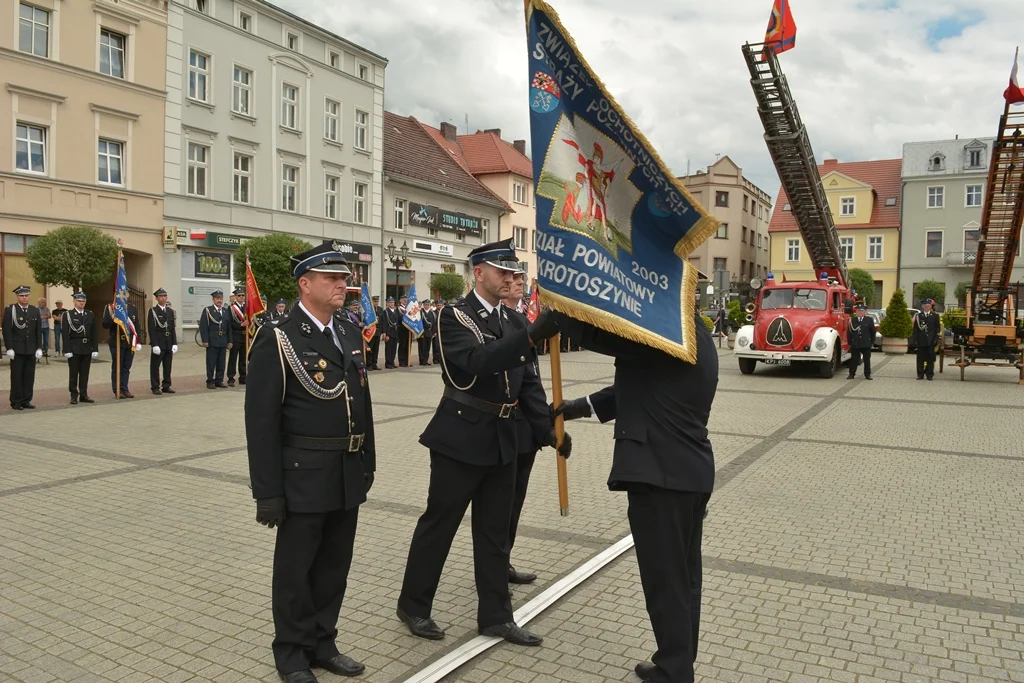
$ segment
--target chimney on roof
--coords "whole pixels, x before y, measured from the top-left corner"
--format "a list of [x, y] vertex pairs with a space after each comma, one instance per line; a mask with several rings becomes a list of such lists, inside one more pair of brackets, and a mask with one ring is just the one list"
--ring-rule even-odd
[[487, 133], [494, 133], [497, 137], [501, 138], [501, 129], [499, 128], [495, 128], [493, 129], [485, 129], [484, 132]]
[[457, 141], [457, 129], [455, 125], [447, 122], [441, 122], [440, 127], [440, 131], [443, 137], [447, 140], [455, 142]]
[[838, 160], [833, 158], [834, 159], [825, 159], [823, 165], [827, 167], [829, 166], [833, 166], [838, 165]]
[[516, 140], [513, 142], [513, 146], [516, 151], [525, 156], [526, 154], [526, 140]]

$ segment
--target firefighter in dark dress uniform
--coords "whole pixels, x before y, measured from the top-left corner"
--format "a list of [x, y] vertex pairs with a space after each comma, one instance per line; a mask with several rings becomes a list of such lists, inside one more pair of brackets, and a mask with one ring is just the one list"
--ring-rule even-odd
[[708, 438], [707, 424], [718, 381], [718, 356], [710, 333], [698, 315], [693, 317], [697, 346], [697, 364], [690, 364], [650, 347], [630, 341], [559, 315], [559, 327], [568, 328], [574, 343], [596, 352], [616, 357], [615, 384], [589, 396], [565, 402], [556, 412], [571, 420], [596, 414], [602, 423], [616, 419], [613, 463], [608, 488], [628, 492], [628, 513], [643, 590], [658, 649], [651, 663], [639, 663], [634, 670], [642, 680], [657, 683], [694, 682], [694, 664], [698, 647], [702, 571], [701, 556], [702, 522], [714, 484], [715, 470], [712, 446]]
[[[108, 348], [111, 355], [111, 381], [112, 391], [116, 396], [120, 393], [120, 398], [135, 398], [129, 389], [129, 379], [136, 352], [141, 351], [142, 346], [138, 341], [137, 333], [141, 330], [136, 307], [130, 302], [125, 304], [128, 317], [135, 329], [136, 336], [134, 350], [132, 346], [132, 342], [118, 324], [113, 316], [113, 303], [104, 308], [102, 327], [111, 331], [108, 339]], [[120, 378], [118, 374], [118, 354], [120, 354]]]
[[419, 366], [430, 366], [430, 350], [436, 324], [436, 313], [433, 309], [430, 301], [428, 299], [423, 305], [421, 312], [421, 319], [423, 323], [423, 331], [420, 337], [417, 338], [418, 356]]
[[[439, 343], [437, 333], [437, 328], [435, 323], [433, 336], [431, 340], [431, 347], [434, 360], [435, 363], [439, 362]], [[435, 299], [435, 322], [440, 320], [440, 316], [442, 311], [445, 306], [445, 302], [441, 299]]]
[[916, 345], [916, 361], [917, 379], [933, 380], [936, 354], [935, 347], [939, 340], [939, 317], [933, 310], [933, 302], [929, 298], [921, 302], [922, 310], [913, 318], [913, 330], [911, 338], [912, 343]]
[[[167, 292], [162, 287], [154, 292], [157, 303], [148, 312], [147, 328], [152, 349], [150, 368], [151, 392], [156, 395], [177, 393], [172, 387], [171, 374], [173, 356], [178, 350], [176, 334], [176, 320], [174, 311], [167, 306]], [[161, 367], [163, 376], [161, 381]]]
[[283, 299], [279, 299], [275, 305], [275, 310], [268, 312], [267, 320], [272, 323], [279, 323], [286, 315], [287, 300]]
[[74, 405], [78, 403], [95, 403], [88, 395], [88, 389], [91, 361], [98, 357], [98, 345], [96, 335], [94, 314], [85, 308], [87, 297], [82, 291], [73, 295], [74, 304], [73, 309], [64, 312], [61, 322], [62, 345], [68, 362], [70, 403]]
[[375, 311], [376, 321], [376, 326], [373, 336], [368, 345], [369, 359], [369, 370], [380, 370], [379, 365], [379, 354], [381, 339], [383, 333], [384, 317], [383, 308], [379, 306], [380, 297], [375, 295], [372, 298], [372, 303]]
[[395, 358], [399, 345], [399, 335], [406, 333], [401, 323], [401, 316], [395, 307], [395, 302], [392, 296], [386, 299], [386, 307], [382, 318], [385, 347], [385, 369], [392, 369], [396, 367], [395, 362]]
[[[426, 510], [420, 518], [412, 538], [397, 613], [414, 636], [438, 640], [445, 635], [431, 617], [433, 602], [449, 550], [467, 509], [472, 502], [474, 567], [478, 600], [477, 624], [479, 633], [523, 645], [539, 645], [542, 639], [518, 626], [513, 619], [508, 583], [508, 533], [515, 481], [517, 448], [516, 411], [532, 407], [520, 402], [526, 385], [539, 384], [539, 378], [525, 374], [525, 366], [535, 360], [534, 344], [558, 332], [550, 313], [531, 324], [503, 307], [499, 299], [508, 296], [518, 264], [512, 239], [475, 248], [470, 254], [476, 288], [459, 303], [444, 309], [439, 317], [440, 363], [445, 388], [438, 408], [419, 441], [430, 450], [430, 478]], [[546, 407], [538, 417], [549, 420], [548, 442], [554, 441], [553, 423]]]
[[246, 335], [248, 331], [248, 322], [246, 317], [245, 290], [238, 288], [233, 291], [235, 300], [229, 307], [231, 323], [231, 346], [228, 354], [227, 373], [227, 385], [231, 387], [235, 386], [235, 377], [237, 372], [239, 385], [246, 385]]
[[847, 337], [851, 352], [848, 379], [855, 379], [857, 368], [863, 358], [865, 380], [871, 380], [871, 355], [876, 335], [873, 318], [866, 315], [866, 307], [863, 303], [856, 306], [856, 316], [850, 318], [848, 324]]
[[225, 364], [227, 351], [232, 347], [230, 313], [223, 305], [223, 293], [220, 289], [211, 293], [213, 304], [205, 308], [200, 315], [199, 325], [201, 342], [206, 351], [206, 383], [207, 389], [226, 388], [224, 381]]
[[339, 653], [334, 640], [352, 558], [359, 509], [374, 481], [375, 451], [371, 401], [359, 327], [332, 314], [344, 304], [349, 266], [331, 242], [291, 258], [299, 289], [299, 302], [279, 324], [260, 331], [252, 344], [250, 372], [245, 400], [245, 418], [250, 474], [258, 522], [278, 529], [273, 564], [272, 604], [275, 632], [273, 651], [277, 670], [286, 683], [315, 683], [311, 665], [344, 676], [360, 675], [365, 666]]
[[13, 290], [19, 300], [4, 310], [2, 324], [4, 345], [7, 350], [6, 354], [11, 360], [11, 378], [10, 403], [13, 410], [35, 409], [32, 403], [36, 362], [42, 357], [43, 340], [40, 313], [38, 308], [28, 303], [30, 287], [22, 285]]
[[253, 316], [253, 337], [257, 334], [260, 328], [264, 326], [269, 321], [269, 317], [271, 313], [268, 308], [268, 301], [265, 295], [260, 296], [263, 310]]

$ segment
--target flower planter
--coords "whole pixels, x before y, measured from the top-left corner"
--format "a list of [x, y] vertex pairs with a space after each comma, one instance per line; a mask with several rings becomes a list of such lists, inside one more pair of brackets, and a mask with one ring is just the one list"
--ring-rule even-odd
[[896, 355], [906, 355], [908, 348], [908, 343], [907, 339], [901, 338], [897, 338], [883, 337], [882, 342], [882, 351], [887, 354]]

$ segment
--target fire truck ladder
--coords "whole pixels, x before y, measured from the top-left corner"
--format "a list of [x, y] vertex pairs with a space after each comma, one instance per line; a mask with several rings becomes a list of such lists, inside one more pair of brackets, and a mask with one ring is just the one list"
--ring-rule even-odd
[[847, 287], [849, 282], [846, 265], [839, 249], [839, 239], [807, 133], [776, 56], [764, 53], [764, 44], [747, 44], [742, 49], [751, 77], [751, 83], [765, 132], [764, 138], [786, 194], [815, 271], [815, 279], [823, 269]]

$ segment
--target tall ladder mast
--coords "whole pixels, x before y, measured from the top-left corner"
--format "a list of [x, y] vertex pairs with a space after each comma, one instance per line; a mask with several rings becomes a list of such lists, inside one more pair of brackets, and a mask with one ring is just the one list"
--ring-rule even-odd
[[839, 238], [806, 130], [776, 55], [764, 52], [765, 43], [748, 44], [742, 48], [751, 77], [752, 86], [765, 132], [764, 138], [786, 194], [815, 271], [815, 279], [824, 270], [845, 286], [849, 285], [847, 267], [839, 247]]

